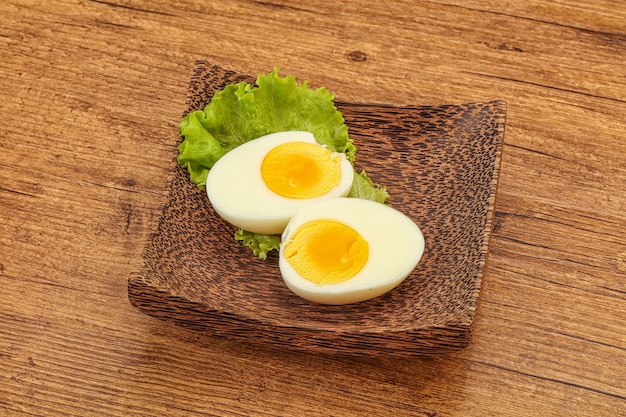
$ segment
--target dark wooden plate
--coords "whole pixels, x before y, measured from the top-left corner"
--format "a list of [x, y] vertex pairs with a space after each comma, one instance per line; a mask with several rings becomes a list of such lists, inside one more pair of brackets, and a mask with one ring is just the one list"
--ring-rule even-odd
[[[130, 302], [145, 313], [200, 331], [241, 341], [270, 344], [277, 347], [316, 352], [361, 355], [416, 355], [448, 353], [466, 347], [470, 340], [473, 319], [478, 299], [491, 231], [504, 130], [506, 106], [503, 101], [431, 106], [397, 106], [340, 102], [335, 103], [343, 114], [358, 150], [356, 164], [358, 170], [364, 169], [374, 181], [387, 186], [393, 206], [411, 217], [422, 228], [427, 248], [418, 267], [401, 285], [381, 297], [353, 305], [327, 306], [310, 303], [292, 294], [283, 284], [275, 255], [262, 262], [233, 239], [234, 228], [223, 221], [212, 209], [204, 191], [191, 184], [186, 173], [173, 162], [169, 190], [158, 225], [145, 246], [139, 271], [130, 276], [128, 290]], [[188, 91], [188, 111], [204, 108], [216, 91], [233, 82], [256, 79], [198, 60]]]

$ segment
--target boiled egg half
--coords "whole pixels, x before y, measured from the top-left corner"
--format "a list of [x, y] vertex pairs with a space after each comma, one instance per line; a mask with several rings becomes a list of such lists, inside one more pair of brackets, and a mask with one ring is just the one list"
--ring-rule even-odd
[[419, 228], [408, 216], [389, 206], [368, 200], [353, 198], [336, 198], [306, 205], [291, 218], [281, 237], [281, 247], [279, 253], [279, 266], [284, 282], [291, 291], [309, 301], [325, 304], [344, 304], [360, 302], [382, 295], [397, 286], [414, 270], [421, 258], [424, 250], [424, 238]]
[[215, 211], [228, 222], [250, 232], [266, 234], [281, 234], [291, 217], [301, 208], [314, 202], [348, 195], [352, 185], [355, 170], [344, 154], [331, 151], [316, 141], [312, 133], [301, 131], [288, 131], [270, 134], [247, 142], [233, 149], [219, 159], [209, 172], [206, 183], [206, 192]]

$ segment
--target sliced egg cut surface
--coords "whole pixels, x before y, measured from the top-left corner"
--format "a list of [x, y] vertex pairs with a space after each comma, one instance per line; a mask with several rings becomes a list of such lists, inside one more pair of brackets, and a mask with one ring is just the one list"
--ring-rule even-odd
[[357, 231], [343, 223], [333, 220], [320, 219], [310, 221], [299, 226], [289, 237], [289, 244], [284, 252], [284, 256], [293, 268], [301, 277], [318, 284], [334, 284], [350, 279], [363, 268], [369, 258], [369, 246], [367, 242]]
[[288, 288], [299, 296], [313, 302], [325, 304], [346, 304], [360, 302], [382, 295], [399, 285], [415, 268], [421, 259], [424, 249], [424, 238], [418, 226], [408, 217], [399, 211], [380, 203], [356, 198], [336, 198], [308, 205], [297, 212], [289, 222], [281, 237], [281, 248], [279, 252], [279, 265], [282, 277]]
[[276, 194], [289, 198], [298, 199], [309, 199], [327, 194], [340, 184], [341, 176], [341, 159], [339, 154], [333, 154], [327, 149], [315, 143], [301, 142], [287, 142], [274, 147], [266, 154], [261, 166], [262, 177], [267, 187]]
[[249, 232], [268, 234], [281, 234], [291, 217], [301, 208], [313, 202], [347, 195], [351, 189], [354, 173], [352, 166], [343, 153], [336, 153], [317, 143], [312, 133], [300, 131], [290, 131], [270, 134], [245, 143], [232, 150], [219, 159], [209, 172], [206, 183], [207, 195], [216, 212], [228, 222]]

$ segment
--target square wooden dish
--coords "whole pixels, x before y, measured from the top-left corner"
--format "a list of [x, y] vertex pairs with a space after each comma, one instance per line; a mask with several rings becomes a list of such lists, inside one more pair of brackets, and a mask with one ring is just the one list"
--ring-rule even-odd
[[[390, 193], [392, 206], [411, 217], [420, 227], [425, 237], [426, 248], [419, 266], [401, 285], [381, 297], [352, 305], [328, 306], [309, 303], [291, 293], [284, 285], [274, 255], [262, 262], [233, 238], [235, 228], [224, 222], [213, 210], [205, 193], [190, 182], [186, 171], [178, 167], [173, 156], [169, 192], [158, 224], [144, 248], [141, 264], [128, 280], [129, 302], [145, 313], [211, 335], [305, 351], [357, 355], [397, 355], [406, 356], [449, 353], [466, 347], [470, 340], [473, 319], [479, 295], [491, 231], [504, 130], [506, 107], [503, 101], [431, 106], [399, 106], [337, 102], [357, 148], [356, 169], [365, 170], [374, 181], [385, 185]], [[244, 80], [253, 83], [255, 78], [198, 60], [188, 91], [188, 111], [202, 109], [216, 92], [228, 84]]]

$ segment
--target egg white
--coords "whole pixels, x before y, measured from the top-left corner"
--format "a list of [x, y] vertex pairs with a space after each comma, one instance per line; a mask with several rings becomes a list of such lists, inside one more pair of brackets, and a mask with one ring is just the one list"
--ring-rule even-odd
[[245, 143], [235, 148], [220, 158], [209, 172], [206, 183], [206, 192], [215, 211], [228, 222], [247, 231], [265, 234], [281, 234], [289, 220], [300, 208], [311, 203], [331, 198], [346, 196], [351, 188], [355, 171], [343, 153], [338, 153], [341, 159], [340, 167], [341, 173], [340, 183], [325, 195], [307, 199], [292, 199], [276, 194], [268, 188], [262, 178], [261, 167], [265, 155], [276, 146], [289, 142], [302, 142], [317, 143], [312, 133], [301, 131], [290, 131], [270, 134]]
[[[364, 301], [382, 295], [400, 284], [415, 268], [419, 262], [424, 251], [424, 238], [420, 229], [411, 219], [399, 211], [385, 205], [368, 200], [353, 198], [337, 198], [310, 204], [298, 211], [288, 224], [281, 237], [282, 242], [279, 254], [279, 267], [286, 286], [297, 295], [309, 301], [325, 304], [346, 304]], [[284, 249], [289, 243], [291, 236], [302, 224], [319, 219], [340, 221], [355, 230], [369, 243], [369, 256], [365, 265], [354, 277], [342, 282], [331, 284], [317, 284], [300, 276], [284, 256]]]

